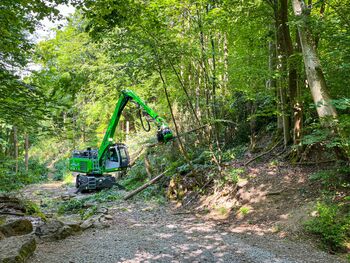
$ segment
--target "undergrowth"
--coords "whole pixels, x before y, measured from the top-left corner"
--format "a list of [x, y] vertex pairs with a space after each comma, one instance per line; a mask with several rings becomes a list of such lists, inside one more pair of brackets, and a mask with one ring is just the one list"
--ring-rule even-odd
[[0, 167], [0, 192], [7, 192], [19, 189], [29, 184], [41, 182], [46, 180], [48, 171], [44, 163], [39, 160], [35, 158], [30, 158], [28, 165], [28, 171], [25, 170], [24, 162], [19, 162], [18, 166], [19, 168], [17, 174], [14, 169], [15, 165], [14, 161], [9, 159], [5, 159], [1, 160]]
[[347, 167], [331, 170], [326, 170], [315, 173], [310, 176], [310, 180], [320, 184], [322, 191], [322, 196], [315, 209], [315, 216], [305, 223], [305, 229], [310, 233], [315, 235], [321, 239], [323, 247], [330, 251], [336, 252], [337, 251], [345, 251], [347, 242], [350, 242], [350, 199], [349, 195], [350, 189], [350, 179], [349, 181], [350, 169]]
[[79, 199], [75, 198], [63, 202], [59, 205], [58, 210], [58, 214], [66, 214], [79, 213], [82, 219], [86, 219], [95, 213], [97, 209], [98, 204], [108, 202], [119, 200], [123, 197], [121, 195], [118, 191], [116, 187], [111, 189], [105, 189], [85, 197]]

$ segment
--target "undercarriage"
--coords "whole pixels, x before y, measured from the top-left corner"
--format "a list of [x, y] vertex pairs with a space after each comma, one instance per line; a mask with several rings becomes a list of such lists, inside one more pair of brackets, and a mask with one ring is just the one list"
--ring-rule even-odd
[[77, 192], [81, 192], [95, 190], [107, 189], [111, 188], [115, 185], [117, 185], [115, 177], [114, 177], [110, 175], [88, 175], [78, 174], [76, 178], [76, 184]]

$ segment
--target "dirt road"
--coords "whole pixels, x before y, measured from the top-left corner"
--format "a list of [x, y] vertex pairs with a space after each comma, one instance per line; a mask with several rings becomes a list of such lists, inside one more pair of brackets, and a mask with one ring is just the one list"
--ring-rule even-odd
[[73, 263], [82, 262], [176, 262], [263, 262], [312, 262], [323, 263], [342, 262], [337, 258], [304, 244], [292, 242], [279, 238], [273, 235], [259, 235], [251, 233], [243, 233], [239, 234], [230, 232], [227, 227], [221, 226], [212, 222], [205, 221], [191, 214], [177, 214], [168, 207], [141, 203], [124, 202], [109, 210], [111, 217], [111, 227], [104, 229], [90, 229], [77, 236], [72, 236], [64, 240], [39, 244], [34, 256], [30, 258], [29, 262], [69, 262]]

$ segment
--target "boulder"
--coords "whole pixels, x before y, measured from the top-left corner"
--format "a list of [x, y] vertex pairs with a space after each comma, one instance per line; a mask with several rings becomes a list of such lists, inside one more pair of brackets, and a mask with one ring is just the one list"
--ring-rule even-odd
[[64, 239], [78, 232], [80, 232], [80, 228], [79, 224], [65, 224], [62, 222], [58, 220], [51, 220], [47, 222], [46, 222], [42, 225], [36, 228], [35, 235], [41, 239], [41, 240], [48, 241], [52, 241]]
[[85, 220], [80, 226], [81, 230], [85, 230], [89, 228], [96, 228], [100, 229], [105, 228], [110, 226], [112, 221], [105, 219], [105, 215], [101, 214], [96, 214], [98, 215], [93, 215], [93, 216]]
[[80, 215], [72, 214], [74, 215], [67, 215], [59, 217], [58, 219], [66, 225], [72, 228], [74, 232], [80, 232], [81, 230], [80, 226], [82, 222], [80, 218]]
[[36, 248], [36, 243], [35, 238], [31, 235], [26, 235], [22, 236], [15, 236], [6, 238], [0, 241], [0, 263], [18, 263], [25, 262], [27, 258], [31, 256], [34, 252]]
[[33, 226], [30, 220], [26, 219], [18, 219], [16, 220], [11, 222], [0, 226], [0, 232], [6, 237], [14, 236], [25, 235], [31, 233], [33, 230]]
[[84, 230], [88, 229], [88, 228], [92, 227], [95, 222], [99, 220], [97, 219], [100, 217], [93, 216], [89, 218], [84, 221], [80, 226], [81, 229]]
[[107, 214], [108, 212], [108, 208], [104, 207], [99, 207], [96, 212], [96, 213], [101, 214]]

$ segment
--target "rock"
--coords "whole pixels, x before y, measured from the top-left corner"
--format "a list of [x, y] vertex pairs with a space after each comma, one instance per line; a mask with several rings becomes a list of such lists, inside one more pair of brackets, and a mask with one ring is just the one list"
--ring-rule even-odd
[[81, 231], [81, 229], [79, 223], [69, 223], [65, 224], [62, 222], [58, 220], [51, 220], [36, 228], [35, 234], [42, 240], [49, 241], [59, 240], [64, 239], [71, 235], [72, 235]]
[[68, 195], [61, 195], [61, 199], [64, 201], [67, 201], [71, 199], [72, 198]]
[[58, 217], [58, 220], [62, 222], [66, 225], [80, 225], [82, 223], [81, 218], [82, 217], [78, 214], [73, 214], [71, 215], [66, 215]]
[[108, 209], [104, 207], [101, 207], [97, 209], [96, 213], [101, 214], [107, 214], [108, 213]]
[[113, 220], [113, 216], [112, 216], [108, 214], [104, 215], [104, 218], [107, 220]]
[[80, 226], [81, 229], [84, 230], [88, 229], [89, 228], [93, 225], [94, 221], [90, 220], [92, 219], [88, 219], [84, 221]]
[[72, 235], [74, 234], [74, 230], [70, 226], [64, 225], [54, 236], [56, 240], [59, 240], [67, 238], [67, 237]]
[[98, 228], [96, 229], [101, 229], [105, 228], [110, 227], [110, 223], [109, 222], [111, 221], [107, 221], [102, 219], [103, 220], [100, 220], [96, 222], [94, 222], [93, 227]]
[[85, 220], [80, 226], [81, 230], [85, 230], [89, 228], [96, 228], [100, 229], [105, 228], [110, 226], [110, 220], [107, 221], [105, 218], [105, 215], [104, 215], [98, 214], [100, 215], [95, 215]]
[[66, 194], [62, 194], [61, 197], [62, 200], [67, 201], [77, 196], [76, 194], [72, 193], [64, 193]]
[[80, 226], [81, 229], [84, 230], [85, 230], [93, 226], [95, 222], [98, 222], [100, 215], [95, 215], [85, 220]]
[[240, 188], [238, 189], [242, 188], [248, 184], [248, 180], [241, 180], [243, 181], [239, 181], [237, 184], [237, 188]]
[[42, 225], [37, 227], [35, 231], [35, 234], [40, 237], [50, 235], [59, 231], [59, 229], [63, 227], [64, 225], [61, 221], [55, 220], [51, 220], [46, 222]]
[[93, 207], [97, 205], [97, 203], [92, 201], [87, 201], [89, 202], [85, 202], [83, 206], [84, 208], [88, 208]]
[[69, 222], [65, 223], [65, 225], [71, 228], [73, 232], [71, 233], [73, 234], [80, 233], [82, 229], [81, 230], [80, 223], [81, 222]]
[[23, 236], [15, 236], [7, 238], [4, 239], [0, 241], [0, 263], [12, 263], [25, 262], [27, 258], [33, 254], [36, 248], [36, 243], [35, 238], [31, 235], [27, 235]]
[[12, 222], [0, 226], [0, 232], [6, 237], [22, 235], [28, 234], [32, 232], [33, 230], [33, 226], [30, 220], [26, 219], [19, 219]]

